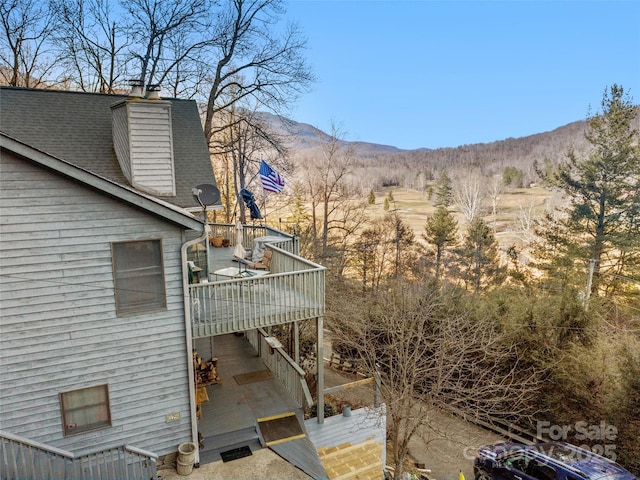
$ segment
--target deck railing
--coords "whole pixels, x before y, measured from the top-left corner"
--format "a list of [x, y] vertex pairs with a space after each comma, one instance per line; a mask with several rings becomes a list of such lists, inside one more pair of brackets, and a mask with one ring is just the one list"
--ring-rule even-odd
[[200, 338], [253, 329], [324, 316], [325, 300], [325, 268], [274, 246], [270, 246], [273, 252], [269, 275], [195, 284], [189, 286], [193, 338]]
[[158, 456], [150, 452], [128, 446], [124, 446], [86, 453], [79, 455], [5, 432], [0, 432], [0, 478], [22, 480], [74, 480], [78, 479], [89, 480], [118, 480], [124, 478], [134, 480], [152, 480], [157, 479], [156, 461]]
[[[299, 241], [298, 237], [283, 232], [277, 229], [267, 226], [261, 226], [243, 225], [243, 245], [253, 245], [254, 239], [259, 237], [270, 236], [279, 236], [285, 238], [287, 241], [277, 245], [281, 248], [295, 255], [299, 255]], [[229, 241], [230, 246], [236, 246], [236, 224], [225, 224], [217, 223], [215, 224], [210, 224], [211, 234], [212, 237], [221, 237]]]
[[287, 390], [297, 402], [299, 406], [303, 408], [311, 406], [313, 403], [312, 397], [305, 379], [305, 371], [286, 353], [282, 347], [272, 347], [267, 341], [268, 333], [262, 329], [257, 329], [246, 333], [248, 340], [256, 350], [262, 360], [269, 369], [283, 384]]

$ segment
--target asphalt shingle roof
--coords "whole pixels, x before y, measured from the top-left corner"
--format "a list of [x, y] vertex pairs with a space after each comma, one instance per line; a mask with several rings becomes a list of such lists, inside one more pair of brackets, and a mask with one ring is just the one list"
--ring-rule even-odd
[[[6, 87], [0, 87], [0, 131], [30, 146], [115, 182], [130, 186], [120, 168], [113, 145], [112, 132], [111, 106], [128, 97], [124, 95], [111, 95], [55, 90], [46, 90]], [[196, 102], [191, 100], [163, 99], [171, 101], [171, 108], [176, 190], [176, 197], [160, 197], [175, 205], [186, 208], [199, 206], [192, 194], [192, 188], [201, 184], [211, 184], [216, 185]]]

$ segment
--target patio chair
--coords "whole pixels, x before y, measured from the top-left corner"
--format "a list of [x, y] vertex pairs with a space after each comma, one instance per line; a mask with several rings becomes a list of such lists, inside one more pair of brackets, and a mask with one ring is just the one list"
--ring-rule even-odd
[[263, 258], [257, 262], [248, 264], [248, 268], [252, 269], [265, 270], [269, 270], [272, 256], [272, 251], [269, 249], [267, 249], [264, 254]]

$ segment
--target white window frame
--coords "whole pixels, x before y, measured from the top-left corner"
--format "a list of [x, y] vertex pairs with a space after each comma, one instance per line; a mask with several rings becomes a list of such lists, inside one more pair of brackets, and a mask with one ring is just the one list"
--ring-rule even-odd
[[[164, 273], [163, 248], [161, 239], [140, 240], [115, 242], [111, 243], [114, 284], [114, 293], [116, 305], [116, 314], [120, 317], [124, 317], [154, 312], [167, 309], [166, 291], [166, 285]], [[125, 262], [126, 266], [119, 265], [118, 256], [123, 248], [144, 247], [145, 243], [150, 245], [151, 249], [150, 255], [135, 256], [137, 262]], [[136, 299], [135, 293], [125, 293], [129, 289], [138, 293], [138, 304], [131, 302]], [[149, 260], [157, 260], [156, 264], [148, 261], [145, 265], [144, 261], [148, 256], [153, 257]], [[152, 291], [155, 285], [157, 291]]]

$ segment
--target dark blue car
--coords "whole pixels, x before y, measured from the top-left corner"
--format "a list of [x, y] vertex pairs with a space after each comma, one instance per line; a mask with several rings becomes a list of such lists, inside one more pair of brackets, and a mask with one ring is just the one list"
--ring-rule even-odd
[[561, 442], [550, 442], [538, 444], [528, 445], [512, 443], [500, 443], [480, 448], [474, 464], [475, 480], [630, 480], [636, 480], [635, 476], [616, 463], [606, 458], [575, 446]]

